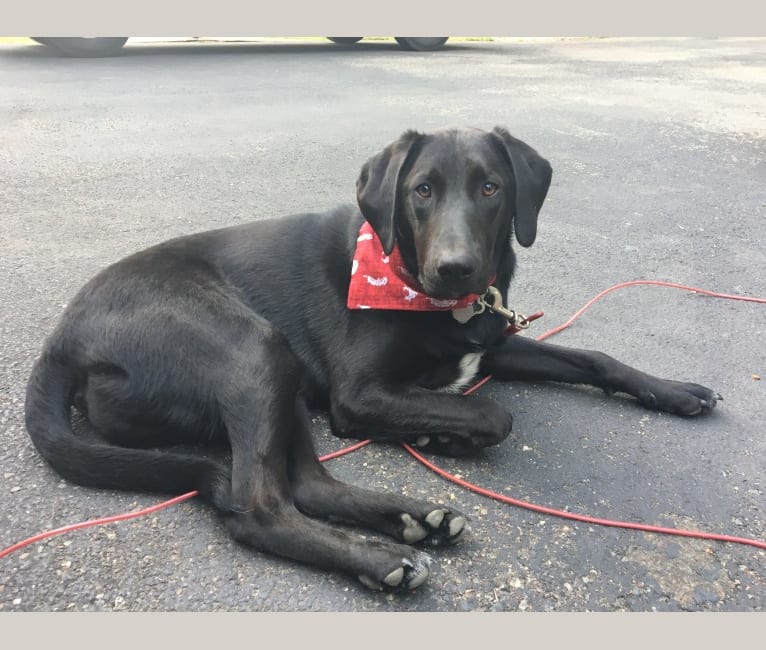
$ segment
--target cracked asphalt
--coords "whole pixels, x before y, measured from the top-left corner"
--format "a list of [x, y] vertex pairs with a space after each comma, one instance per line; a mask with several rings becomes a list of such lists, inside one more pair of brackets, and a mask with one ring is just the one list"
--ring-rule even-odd
[[[160, 496], [83, 489], [61, 481], [37, 456], [23, 427], [23, 397], [30, 366], [69, 298], [99, 269], [136, 250], [180, 234], [354, 201], [355, 176], [366, 159], [408, 128], [503, 125], [549, 158], [555, 171], [534, 247], [520, 251], [512, 304], [522, 311], [545, 310], [530, 336], [561, 323], [596, 293], [619, 281], [658, 278], [745, 296], [766, 297], [766, 82], [765, 39], [502, 39], [491, 42], [452, 41], [439, 53], [407, 53], [386, 42], [363, 42], [351, 49], [317, 41], [253, 40], [242, 44], [129, 42], [122, 56], [108, 59], [62, 59], [35, 44], [0, 44], [0, 441], [0, 549], [43, 530], [158, 503]], [[353, 580], [254, 552], [231, 541], [212, 510], [193, 500], [140, 519], [84, 530], [37, 543], [0, 560], [0, 611], [101, 610], [186, 611], [585, 611], [763, 610], [766, 605], [766, 552], [750, 547], [661, 536], [570, 522], [491, 501], [446, 482], [393, 446], [376, 445], [332, 462], [333, 474], [351, 483], [442, 501], [470, 515], [472, 534], [460, 545], [435, 553], [431, 577], [417, 592], [401, 595], [371, 593]], [[515, 436], [475, 458], [441, 460], [440, 465], [480, 485], [540, 504], [598, 516], [766, 539], [766, 381], [766, 306], [638, 286], [610, 295], [554, 341], [561, 344], [599, 349], [653, 374], [707, 384], [726, 398], [710, 416], [686, 419], [645, 411], [629, 399], [561, 385], [491, 383], [482, 390], [514, 411]], [[323, 454], [344, 445], [330, 435], [324, 414], [315, 414], [316, 445]]]

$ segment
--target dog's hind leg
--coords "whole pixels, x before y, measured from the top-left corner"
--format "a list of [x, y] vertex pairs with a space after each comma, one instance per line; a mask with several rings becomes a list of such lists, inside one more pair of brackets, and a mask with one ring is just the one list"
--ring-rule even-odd
[[300, 376], [297, 362], [288, 346], [278, 334], [269, 331], [256, 345], [245, 345], [251, 353], [230, 370], [228, 379], [219, 389], [221, 412], [232, 449], [231, 510], [223, 514], [227, 528], [235, 539], [261, 550], [311, 564], [350, 573], [370, 588], [414, 589], [428, 577], [429, 557], [405, 545], [370, 541], [306, 516], [295, 506], [288, 474], [289, 451], [301, 426], [295, 409]]
[[289, 475], [294, 499], [297, 507], [308, 515], [334, 519], [376, 530], [408, 544], [417, 543], [434, 546], [452, 543], [460, 538], [465, 529], [466, 521], [463, 515], [447, 507], [391, 493], [383, 493], [355, 487], [335, 480], [318, 460], [312, 442], [308, 411], [300, 398], [297, 404], [297, 420], [290, 452]]

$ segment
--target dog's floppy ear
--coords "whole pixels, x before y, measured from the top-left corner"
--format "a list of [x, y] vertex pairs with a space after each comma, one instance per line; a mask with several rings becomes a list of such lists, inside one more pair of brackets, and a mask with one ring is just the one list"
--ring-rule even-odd
[[395, 217], [398, 181], [401, 168], [407, 158], [413, 144], [420, 134], [414, 131], [407, 131], [396, 141], [387, 146], [383, 151], [369, 159], [364, 165], [356, 182], [357, 200], [363, 216], [370, 224], [378, 236], [387, 255], [393, 250], [395, 242]]
[[516, 192], [514, 227], [517, 240], [522, 246], [529, 247], [534, 242], [536, 235], [538, 214], [545, 198], [551, 182], [552, 169], [548, 161], [540, 156], [537, 152], [524, 142], [513, 137], [504, 129], [500, 127], [493, 128], [492, 134], [500, 140], [509, 158], [515, 178]]

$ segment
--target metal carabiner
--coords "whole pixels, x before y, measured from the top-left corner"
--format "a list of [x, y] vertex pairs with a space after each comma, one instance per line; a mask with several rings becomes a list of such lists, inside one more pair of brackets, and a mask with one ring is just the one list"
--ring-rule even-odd
[[[511, 325], [521, 329], [525, 329], [529, 327], [529, 321], [525, 316], [514, 311], [504, 306], [501, 292], [495, 286], [490, 286], [484, 295], [478, 299], [478, 302], [491, 311], [499, 314], [505, 317]], [[486, 301], [490, 298], [491, 302]]]

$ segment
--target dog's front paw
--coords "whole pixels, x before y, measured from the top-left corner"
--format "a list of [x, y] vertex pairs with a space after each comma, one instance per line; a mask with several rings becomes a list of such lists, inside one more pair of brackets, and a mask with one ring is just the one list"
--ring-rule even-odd
[[708, 388], [697, 384], [680, 382], [668, 380], [663, 380], [654, 385], [639, 392], [637, 396], [639, 400], [645, 407], [653, 409], [686, 416], [695, 416], [709, 411], [716, 407], [717, 402], [723, 400], [722, 396]]
[[420, 436], [411, 442], [412, 446], [426, 452], [442, 456], [455, 457], [462, 457], [478, 453], [479, 449], [496, 444], [491, 442], [486, 442], [486, 438], [470, 438], [460, 437], [449, 434], [439, 434], [431, 436]]
[[447, 432], [433, 435], [421, 435], [414, 438], [409, 441], [413, 446], [435, 454], [456, 457], [464, 456], [476, 453], [479, 449], [500, 444], [509, 436], [512, 430], [513, 418], [511, 414], [494, 402], [490, 402], [493, 411], [487, 413], [481, 424], [485, 425], [485, 429], [468, 434]]

